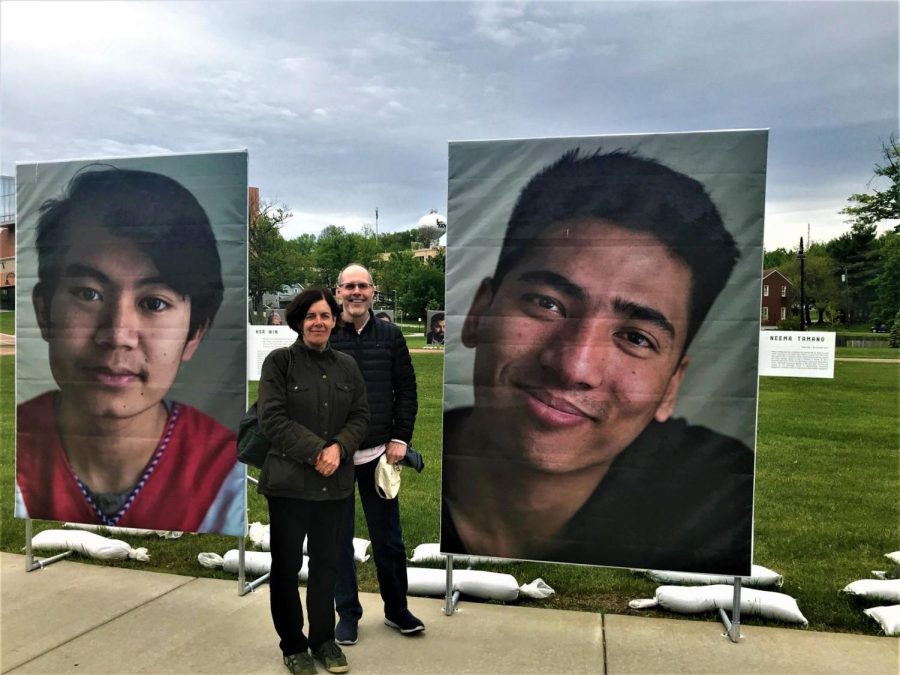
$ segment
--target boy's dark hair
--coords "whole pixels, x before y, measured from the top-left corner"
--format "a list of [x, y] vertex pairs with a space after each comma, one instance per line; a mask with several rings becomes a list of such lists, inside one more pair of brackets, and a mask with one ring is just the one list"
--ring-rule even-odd
[[286, 323], [290, 328], [302, 336], [303, 321], [311, 306], [320, 300], [325, 300], [329, 306], [333, 315], [336, 319], [336, 327], [342, 325], [341, 316], [341, 310], [334, 296], [327, 288], [308, 288], [296, 296], [289, 304], [285, 311]]
[[445, 319], [445, 312], [435, 312], [430, 319], [430, 328], [433, 330], [437, 323], [437, 322]]
[[60, 266], [73, 235], [69, 230], [73, 221], [82, 216], [118, 236], [129, 240], [151, 259], [164, 283], [180, 294], [191, 299], [191, 313], [188, 338], [193, 337], [198, 329], [211, 324], [221, 304], [224, 292], [220, 258], [209, 218], [193, 194], [178, 182], [164, 175], [147, 171], [120, 169], [103, 165], [93, 165], [73, 176], [62, 198], [46, 200], [40, 208], [36, 241], [40, 292], [48, 309], [62, 271]]
[[695, 335], [716, 298], [724, 286], [739, 256], [733, 237], [725, 228], [720, 214], [701, 183], [656, 161], [621, 152], [583, 154], [580, 149], [573, 149], [535, 175], [522, 190], [509, 220], [493, 280], [495, 289], [536, 238], [551, 225], [588, 219], [605, 220], [624, 229], [650, 234], [661, 242], [690, 269], [692, 280], [689, 321], [685, 349]]

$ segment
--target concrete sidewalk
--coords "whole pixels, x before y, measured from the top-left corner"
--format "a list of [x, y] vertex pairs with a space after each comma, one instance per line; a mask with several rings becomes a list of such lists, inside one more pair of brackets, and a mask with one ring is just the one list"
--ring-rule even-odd
[[[427, 623], [427, 632], [407, 638], [382, 624], [380, 596], [362, 594], [365, 615], [360, 625], [360, 643], [345, 649], [353, 673], [599, 673], [858, 673], [894, 675], [898, 672], [898, 639], [743, 626], [740, 644], [728, 642], [719, 623], [598, 614], [464, 602], [453, 617], [443, 615], [441, 599], [410, 598], [410, 609]], [[267, 586], [239, 598], [236, 581], [203, 579], [62, 561], [39, 571], [26, 573], [24, 556], [0, 553], [0, 670], [6, 673], [285, 673], [269, 615]]]

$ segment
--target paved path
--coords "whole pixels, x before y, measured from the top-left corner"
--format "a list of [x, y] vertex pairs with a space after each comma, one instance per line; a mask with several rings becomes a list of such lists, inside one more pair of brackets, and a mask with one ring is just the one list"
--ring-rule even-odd
[[[610, 615], [462, 601], [455, 616], [445, 616], [439, 599], [410, 598], [410, 609], [424, 620], [428, 630], [415, 638], [404, 637], [382, 624], [380, 596], [362, 593], [365, 614], [360, 626], [360, 643], [345, 649], [353, 675], [457, 673], [591, 673], [610, 675], [633, 673], [866, 673], [870, 675], [895, 675], [898, 671], [898, 639], [743, 625], [741, 643], [730, 643], [718, 622]], [[65, 561], [26, 574], [24, 556], [0, 552], [0, 673], [127, 673], [179, 674], [184, 673], [285, 673], [269, 615], [267, 586], [240, 598], [236, 581], [163, 574]]]
[[15, 335], [0, 333], [0, 356], [15, 353]]

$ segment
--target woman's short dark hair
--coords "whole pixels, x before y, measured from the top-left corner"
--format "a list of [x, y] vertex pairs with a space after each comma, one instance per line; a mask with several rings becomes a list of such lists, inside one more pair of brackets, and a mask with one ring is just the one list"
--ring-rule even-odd
[[39, 287], [48, 309], [62, 271], [61, 265], [74, 234], [70, 232], [73, 221], [80, 217], [90, 218], [92, 222], [131, 242], [152, 261], [164, 283], [191, 301], [191, 313], [188, 338], [193, 337], [198, 329], [211, 324], [222, 302], [224, 291], [220, 259], [214, 234], [208, 216], [193, 194], [177, 181], [161, 174], [145, 171], [120, 169], [106, 165], [90, 165], [70, 179], [62, 198], [46, 200], [40, 208], [36, 239]]
[[340, 307], [333, 295], [327, 288], [307, 288], [295, 297], [290, 303], [285, 311], [286, 324], [301, 336], [303, 322], [311, 306], [321, 300], [325, 300], [336, 319], [337, 325], [341, 325], [341, 314]]

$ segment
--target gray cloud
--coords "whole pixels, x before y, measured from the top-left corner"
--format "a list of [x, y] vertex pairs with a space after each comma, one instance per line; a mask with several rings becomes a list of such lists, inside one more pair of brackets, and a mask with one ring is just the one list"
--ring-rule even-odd
[[267, 198], [286, 202], [296, 213], [287, 234], [320, 230], [328, 222], [354, 227], [373, 220], [378, 206], [382, 229], [406, 229], [431, 207], [446, 211], [447, 140], [760, 127], [770, 128], [769, 218], [768, 245], [791, 245], [812, 217], [824, 228], [843, 228], [838, 212], [850, 192], [865, 190], [882, 140], [897, 129], [897, 5], [893, 3], [381, 3], [67, 3], [2, 3], [0, 54], [0, 171], [12, 174], [14, 161], [241, 148], [251, 151], [251, 180]]

